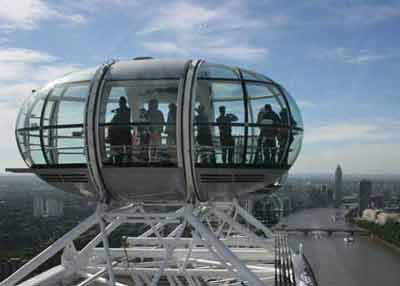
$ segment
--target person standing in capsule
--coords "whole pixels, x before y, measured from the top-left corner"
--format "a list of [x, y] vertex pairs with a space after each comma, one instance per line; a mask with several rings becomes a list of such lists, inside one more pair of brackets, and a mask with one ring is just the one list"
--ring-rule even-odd
[[219, 108], [220, 116], [216, 120], [219, 128], [221, 148], [222, 152], [222, 160], [225, 165], [228, 158], [228, 164], [234, 164], [234, 151], [235, 143], [234, 139], [232, 135], [232, 122], [239, 120], [234, 114], [226, 114], [226, 106], [220, 106]]
[[129, 126], [131, 113], [130, 109], [127, 104], [127, 101], [125, 97], [121, 96], [119, 99], [119, 107], [111, 112], [115, 113], [111, 121], [111, 125], [109, 129], [109, 142], [111, 146], [111, 154], [113, 163], [117, 165], [121, 165], [124, 161], [125, 154], [128, 160], [130, 158], [127, 146], [131, 145], [131, 131]]
[[147, 119], [150, 124], [150, 129], [149, 127], [150, 134], [149, 162], [154, 162], [160, 160], [160, 155], [161, 135], [164, 129], [165, 120], [162, 111], [159, 110], [158, 105], [158, 99], [151, 99], [149, 102], [149, 106], [147, 114]]
[[[263, 110], [258, 114], [257, 119], [257, 123], [260, 127], [260, 134], [259, 139], [258, 146], [262, 146], [264, 160], [264, 164], [272, 164], [276, 163], [276, 138], [277, 134], [276, 129], [276, 125], [280, 123], [281, 121], [279, 117], [272, 108], [271, 104], [265, 104]], [[259, 148], [257, 148], [256, 155], [257, 160]]]

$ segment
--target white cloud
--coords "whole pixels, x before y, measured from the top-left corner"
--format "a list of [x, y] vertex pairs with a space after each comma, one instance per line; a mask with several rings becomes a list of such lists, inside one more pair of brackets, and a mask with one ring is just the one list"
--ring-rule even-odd
[[341, 20], [341, 22], [350, 25], [358, 25], [362, 24], [366, 25], [375, 24], [386, 21], [396, 18], [400, 18], [400, 6], [398, 3], [394, 4], [388, 4], [378, 1], [373, 4], [366, 4], [363, 2], [359, 3], [355, 3], [351, 5], [344, 5], [339, 8], [335, 8], [338, 16]]
[[[19, 107], [25, 97], [26, 98], [30, 93], [31, 95], [32, 90], [37, 88], [38, 86], [33, 82], [27, 82], [25, 83], [21, 83], [4, 85], [0, 85], [0, 103], [2, 104], [8, 104], [9, 107], [12, 106], [15, 108]], [[4, 109], [4, 105], [3, 106]]]
[[54, 61], [56, 58], [53, 56], [43, 52], [26, 49], [14, 48], [7, 48], [3, 49], [0, 49], [0, 62], [21, 62], [25, 63], [46, 62]]
[[395, 54], [387, 52], [374, 52], [367, 50], [363, 49], [356, 51], [346, 48], [340, 47], [338, 48], [314, 51], [311, 53], [311, 57], [320, 60], [329, 60], [342, 62], [350, 64], [359, 64], [371, 62], [376, 61], [389, 59], [397, 57]]
[[219, 58], [238, 59], [242, 61], [254, 61], [267, 56], [268, 52], [267, 48], [258, 46], [252, 43], [261, 34], [265, 37], [269, 29], [284, 26], [288, 21], [287, 16], [280, 14], [266, 15], [262, 18], [249, 13], [244, 1], [230, 1], [221, 5], [207, 6], [206, 4], [180, 1], [162, 3], [160, 9], [153, 10], [143, 28], [136, 33], [143, 38], [142, 43], [143, 47], [150, 52], [165, 55], [190, 56]]
[[31, 29], [35, 26], [36, 22], [42, 19], [48, 18], [52, 12], [47, 5], [43, 2], [39, 0], [22, 0], [16, 1], [0, 0], [0, 23], [9, 27], [16, 27], [26, 29]]
[[190, 53], [185, 49], [177, 46], [175, 43], [166, 41], [165, 42], [159, 41], [148, 41], [143, 43], [142, 42], [143, 47], [147, 50], [153, 53], [170, 54], [174, 54], [186, 56]]
[[376, 130], [378, 127], [374, 125], [361, 124], [357, 124], [339, 123], [341, 124], [328, 125], [316, 128], [311, 128], [306, 130], [304, 137], [305, 142], [310, 143], [333, 141], [343, 141], [357, 139], [361, 139], [367, 137]]
[[66, 73], [76, 70], [78, 67], [75, 65], [65, 64], [57, 62], [57, 58], [49, 54], [40, 51], [16, 48], [0, 48], [0, 82], [11, 82], [20, 81], [38, 83], [57, 78]]
[[317, 106], [314, 102], [308, 100], [302, 99], [298, 99], [297, 102], [298, 106], [302, 108], [313, 108]]
[[376, 119], [371, 118], [362, 122], [355, 122], [337, 123], [314, 128], [307, 128], [304, 135], [304, 139], [305, 143], [318, 143], [322, 144], [327, 143], [338, 143], [352, 141], [366, 142], [367, 143], [387, 141], [396, 141], [400, 140], [400, 124], [396, 121], [385, 119], [376, 118]]
[[201, 25], [208, 23], [210, 21], [226, 17], [226, 9], [209, 9], [200, 5], [181, 1], [168, 5], [168, 9], [159, 9], [159, 14], [152, 18], [143, 30], [138, 33], [143, 34], [151, 33], [163, 30], [178, 31], [192, 31], [196, 27], [201, 28]]
[[[0, 0], [0, 28], [7, 31], [18, 29], [30, 30], [35, 29], [40, 21], [54, 18], [63, 20], [71, 23], [78, 24], [86, 22], [86, 18], [81, 14], [70, 11], [63, 11], [62, 7], [55, 8], [50, 6], [47, 2], [40, 0], [20, 0], [16, 1]], [[61, 4], [57, 5], [61, 7]]]

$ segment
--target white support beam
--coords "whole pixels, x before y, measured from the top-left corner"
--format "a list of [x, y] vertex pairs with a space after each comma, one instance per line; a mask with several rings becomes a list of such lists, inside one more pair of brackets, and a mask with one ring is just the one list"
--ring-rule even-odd
[[192, 214], [192, 212], [187, 211], [185, 216], [187, 220], [199, 233], [203, 238], [210, 242], [221, 255], [228, 261], [229, 261], [238, 272], [239, 276], [244, 278], [246, 280], [252, 285], [257, 286], [262, 286], [263, 284], [256, 275], [249, 270], [232, 252], [232, 251], [216, 238], [210, 230], [204, 226], [198, 218]]
[[[198, 277], [203, 277], [207, 279], [220, 278], [233, 278], [232, 273], [226, 269], [186, 269], [183, 273], [181, 269], [173, 268], [165, 268], [163, 274], [170, 277], [175, 276], [175, 277], [179, 276]], [[136, 268], [129, 270], [123, 267], [115, 267], [114, 272], [118, 275], [129, 276], [131, 272], [135, 273], [139, 275], [152, 275], [157, 269], [140, 268]], [[273, 276], [274, 274], [259, 270], [252, 271], [259, 281], [261, 277]], [[264, 283], [259, 285], [265, 285]], [[253, 283], [249, 285], [254, 285]]]
[[[157, 230], [169, 223], [167, 220], [165, 220], [165, 221], [157, 223], [153, 228], [147, 231], [138, 237], [147, 237], [153, 234], [153, 229], [155, 229]], [[185, 209], [185, 207], [181, 207], [173, 214], [170, 215], [172, 216], [167, 218], [167, 219], [174, 218], [175, 218], [182, 213]]]
[[272, 233], [270, 229], [269, 229], [265, 226], [259, 221], [255, 218], [248, 212], [243, 209], [235, 199], [233, 203], [238, 213], [251, 224], [258, 229], [262, 230], [268, 238], [274, 238], [275, 235]]
[[107, 267], [109, 278], [109, 284], [112, 286], [116, 286], [114, 274], [112, 268], [113, 268], [113, 264], [110, 253], [108, 239], [108, 233], [106, 232], [106, 228], [105, 223], [103, 219], [103, 214], [101, 209], [101, 205], [99, 205], [96, 211], [98, 217], [98, 221], [100, 226], [100, 228], [102, 235], [103, 248], [106, 260]]
[[[165, 249], [161, 248], [145, 247], [134, 247], [132, 248], [110, 248], [110, 254], [113, 259], [123, 258], [127, 255], [130, 259], [139, 258], [164, 259]], [[238, 258], [245, 261], [261, 261], [269, 263], [273, 263], [275, 259], [274, 255], [271, 255], [268, 250], [261, 248], [231, 248], [230, 251]], [[195, 247], [191, 250], [188, 248], [175, 248], [171, 258], [180, 261], [185, 259], [189, 251], [191, 251], [191, 258], [214, 259], [207, 247]], [[101, 261], [105, 262], [104, 248], [95, 248], [93, 254]]]
[[[101, 277], [96, 277], [95, 282], [106, 286], [110, 286], [111, 285], [109, 280], [106, 279]], [[85, 273], [86, 272], [82, 272], [79, 274], [85, 278], [92, 278], [93, 276], [93, 274]], [[128, 286], [128, 285], [121, 283], [117, 282], [116, 281], [115, 286]]]
[[263, 248], [268, 249], [268, 244], [266, 244], [266, 240], [257, 236], [257, 235], [253, 233], [246, 228], [238, 222], [233, 220], [227, 215], [223, 212], [214, 207], [212, 208], [213, 212], [217, 215], [223, 218], [227, 221], [228, 221], [231, 226], [237, 231], [243, 235], [247, 235], [252, 242], [256, 245], [260, 247], [265, 247]]
[[[252, 240], [247, 237], [241, 236], [234, 237], [230, 237], [218, 239], [226, 245], [230, 247], [256, 247]], [[192, 243], [198, 246], [204, 246], [205, 244], [204, 240], [198, 239], [196, 240], [192, 238], [173, 238], [167, 237], [163, 240], [169, 245], [173, 245], [177, 247], [182, 247], [186, 246], [187, 247], [191, 245]], [[136, 245], [147, 246], [156, 246], [160, 245], [159, 239], [152, 237], [148, 237], [144, 238], [138, 237], [127, 237], [126, 241], [129, 246], [132, 247]], [[274, 246], [273, 240], [263, 242], [264, 247], [266, 244], [269, 248]]]
[[55, 281], [59, 281], [61, 279], [65, 279], [66, 269], [62, 265], [58, 265], [58, 266], [51, 268], [48, 270], [25, 281], [20, 284], [17, 285], [22, 286], [53, 286], [55, 283]]
[[[68, 256], [69, 267], [65, 265], [53, 268], [24, 282], [22, 286], [43, 286], [58, 285], [68, 278], [81, 278], [76, 286], [103, 285], [123, 286], [128, 283], [129, 278], [136, 286], [157, 285], [162, 277], [166, 277], [171, 286], [200, 286], [206, 283], [210, 285], [223, 285], [269, 286], [274, 285], [275, 269], [274, 241], [272, 232], [235, 203], [204, 203], [197, 205], [185, 204], [178, 210], [176, 205], [171, 206], [171, 212], [166, 212], [167, 208], [163, 208], [163, 212], [157, 212], [157, 207], [149, 204], [133, 204], [113, 210], [107, 209], [105, 205], [99, 205], [97, 212], [65, 235], [6, 280], [2, 282], [0, 286], [14, 286], [46, 260], [65, 247], [95, 224], [99, 224], [101, 231], [83, 249]], [[147, 230], [140, 235], [126, 238], [122, 248], [109, 248], [107, 237], [121, 225], [126, 223], [135, 226], [147, 226]], [[264, 232], [269, 238], [260, 237], [243, 225], [242, 221]], [[103, 241], [103, 247], [95, 247]], [[183, 233], [192, 237], [181, 237]]]

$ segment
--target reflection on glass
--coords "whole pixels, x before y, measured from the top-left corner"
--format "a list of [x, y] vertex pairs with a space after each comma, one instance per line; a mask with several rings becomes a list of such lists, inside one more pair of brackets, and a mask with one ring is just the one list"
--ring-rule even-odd
[[286, 159], [288, 164], [291, 165], [294, 163], [298, 156], [301, 148], [303, 135], [303, 122], [300, 110], [291, 95], [283, 88], [282, 89], [288, 101], [290, 109], [291, 116], [289, 120], [291, 127], [292, 133], [289, 138], [289, 143], [288, 154]]
[[84, 112], [86, 100], [89, 90], [89, 83], [81, 83], [79, 84], [72, 84], [55, 87], [49, 95], [44, 112], [45, 123], [43, 125], [43, 134], [44, 150], [49, 164], [80, 164], [85, 163], [83, 126]]
[[273, 166], [279, 164], [283, 159], [286, 148], [286, 142], [284, 142], [282, 135], [288, 132], [288, 121], [281, 115], [287, 110], [283, 97], [273, 85], [267, 84], [246, 83], [246, 87], [248, 95], [249, 129], [249, 134], [246, 158], [248, 164], [264, 166]]
[[69, 128], [57, 127], [59, 128], [54, 128], [48, 129], [46, 133], [51, 135], [47, 136], [50, 144], [44, 147], [49, 163], [50, 164], [76, 164], [85, 163], [84, 144], [83, 127]]
[[89, 86], [86, 84], [82, 85], [73, 85], [66, 88], [57, 99], [58, 103], [58, 108], [56, 118], [57, 125], [76, 124], [82, 124], [83, 122], [85, 105], [87, 96], [89, 91]]
[[248, 71], [241, 69], [242, 75], [244, 80], [262, 81], [266, 81], [271, 82], [271, 81], [272, 80], [265, 76], [254, 72]]
[[295, 101], [291, 95], [282, 87], [281, 87], [288, 101], [292, 117], [296, 123], [296, 126], [294, 127], [303, 128], [303, 122], [300, 110], [297, 105]]
[[45, 162], [41, 148], [40, 136], [41, 114], [48, 91], [49, 90], [42, 90], [32, 94], [32, 95], [29, 99], [25, 101], [24, 105], [18, 117], [17, 128], [17, 138], [19, 146], [25, 160], [29, 166], [36, 164], [42, 164]]
[[132, 81], [110, 82], [106, 84], [101, 101], [101, 136], [102, 156], [104, 164], [123, 166], [173, 166], [177, 165], [176, 144], [176, 132], [177, 100], [179, 81], [175, 80]]
[[215, 165], [228, 166], [242, 164], [244, 149], [244, 125], [245, 117], [242, 87], [240, 83], [233, 81], [232, 82], [226, 81], [222, 82], [218, 81], [200, 79], [197, 84], [194, 113], [195, 162], [199, 166]]
[[60, 86], [56, 86], [53, 90], [49, 91], [45, 89], [34, 94], [24, 105], [18, 119], [17, 128], [17, 138], [20, 148], [25, 160], [31, 165], [54, 164], [78, 164], [85, 163], [84, 149], [83, 120], [85, 104], [88, 93], [89, 83], [80, 83], [78, 84], [64, 84]]
[[221, 65], [217, 65], [215, 64], [203, 63], [200, 68], [198, 77], [201, 78], [230, 79], [237, 80], [239, 79], [239, 75], [237, 71], [229, 67], [228, 67]]

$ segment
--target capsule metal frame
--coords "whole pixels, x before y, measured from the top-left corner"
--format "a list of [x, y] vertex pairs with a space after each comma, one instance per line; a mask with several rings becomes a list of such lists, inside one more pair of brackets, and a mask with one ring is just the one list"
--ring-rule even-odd
[[[54, 88], [74, 81], [62, 80], [51, 83], [42, 90], [44, 101], [40, 114], [40, 126], [20, 128], [22, 113], [31, 114], [29, 102], [28, 98], [18, 117], [16, 129], [17, 143], [22, 156], [28, 165], [29, 169], [9, 169], [15, 172], [33, 172], [49, 183], [64, 190], [88, 195], [95, 194], [100, 201], [108, 202], [112, 199], [126, 201], [229, 201], [233, 198], [263, 190], [284, 176], [295, 160], [300, 150], [303, 130], [302, 121], [296, 126], [292, 126], [292, 119], [283, 127], [276, 127], [276, 129], [287, 129], [287, 136], [292, 136], [297, 131], [298, 140], [291, 164], [281, 162], [268, 166], [213, 166], [199, 167], [195, 160], [195, 103], [198, 92], [200, 70], [209, 63], [203, 60], [173, 61], [146, 59], [125, 61], [111, 61], [98, 67], [90, 79], [88, 95], [86, 99], [83, 124], [84, 150], [87, 165], [49, 165], [44, 141], [50, 140], [51, 127], [44, 126], [46, 106]], [[129, 76], [146, 69], [146, 65], [157, 65], [161, 68], [155, 72], [168, 74], [170, 66], [183, 72], [175, 79], [179, 80], [178, 93], [176, 99], [177, 110], [176, 121], [176, 147], [177, 165], [172, 168], [146, 166], [142, 167], [132, 166], [105, 166], [102, 155], [104, 131], [101, 120], [103, 116], [101, 102], [107, 82], [112, 74], [114, 66], [119, 66], [119, 74], [127, 80], [142, 80]], [[291, 119], [294, 115], [293, 109], [297, 109], [296, 120], [301, 121], [301, 116], [295, 103], [285, 89], [279, 84], [264, 76], [238, 68], [229, 68], [239, 75], [235, 80], [242, 90], [244, 114], [244, 122], [240, 125], [244, 131], [243, 158], [246, 158], [249, 137], [248, 128], [260, 128], [260, 125], [249, 123], [249, 97], [247, 87], [248, 83], [273, 86], [282, 98]], [[27, 153], [32, 152], [24, 146], [24, 132], [28, 132], [28, 138], [32, 131], [38, 131], [40, 145], [44, 158], [44, 164], [30, 164]], [[282, 154], [288, 156], [291, 143], [286, 139], [284, 150]], [[153, 66], [144, 80], [159, 79], [151, 75], [156, 71]], [[243, 72], [255, 74], [255, 79], [245, 79]], [[219, 78], [214, 80], [225, 81], [232, 81], [232, 79]]]

